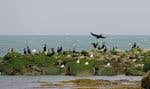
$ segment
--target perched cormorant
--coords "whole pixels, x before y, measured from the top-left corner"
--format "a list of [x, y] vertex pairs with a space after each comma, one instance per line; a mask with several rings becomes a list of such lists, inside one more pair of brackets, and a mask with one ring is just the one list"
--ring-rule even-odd
[[13, 50], [15, 49], [11, 48], [11, 52], [15, 51]]
[[51, 48], [50, 50], [49, 48], [46, 54], [48, 57], [49, 55], [49, 57], [54, 55], [55, 53], [54, 48]]
[[27, 50], [28, 54], [31, 54], [31, 50], [30, 50], [29, 46], [27, 46]]
[[53, 55], [55, 54], [54, 48], [51, 48], [52, 53], [50, 54]]
[[23, 49], [25, 56], [27, 53], [26, 48]]
[[45, 43], [43, 49], [43, 52], [46, 52], [47, 51], [47, 47]]
[[103, 41], [103, 43], [101, 47], [99, 46], [98, 45], [98, 49], [104, 51], [102, 52], [107, 52], [108, 48], [107, 50], [107, 47]]
[[137, 45], [135, 41], [132, 47], [133, 48], [137, 48]]
[[101, 48], [102, 49], [104, 49], [106, 46], [104, 42], [103, 43], [103, 44]]
[[98, 49], [99, 50], [101, 50], [101, 46], [99, 44]]
[[92, 43], [93, 47], [96, 48], [97, 48], [98, 44], [98, 42], [96, 43]]
[[103, 51], [103, 52], [107, 52], [107, 50], [108, 50], [106, 46], [105, 47]]
[[73, 53], [76, 53], [75, 48], [73, 48]]
[[103, 36], [103, 34], [98, 35], [91, 32], [90, 34], [93, 36], [97, 39], [101, 38], [105, 38], [107, 37]]
[[57, 53], [63, 52], [62, 51], [62, 45], [61, 47], [57, 47]]

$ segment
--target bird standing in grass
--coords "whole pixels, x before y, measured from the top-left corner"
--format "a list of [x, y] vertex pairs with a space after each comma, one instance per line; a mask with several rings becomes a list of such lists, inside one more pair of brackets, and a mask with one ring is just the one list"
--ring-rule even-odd
[[57, 53], [61, 53], [62, 51], [62, 46], [58, 47], [57, 48]]
[[65, 67], [63, 63], [60, 67], [63, 68]]
[[87, 62], [85, 62], [85, 65], [89, 65], [89, 63]]
[[26, 48], [23, 49], [25, 56], [27, 53]]
[[80, 60], [77, 60], [77, 64], [81, 63], [80, 62]]
[[43, 49], [43, 52], [46, 52], [47, 51], [47, 47], [45, 43]]
[[95, 48], [96, 49], [98, 45], [98, 41], [97, 43], [92, 43], [94, 49]]
[[27, 46], [27, 50], [28, 54], [31, 54], [31, 50], [30, 50], [29, 46]]
[[33, 49], [32, 52], [34, 55], [36, 53], [36, 49]]

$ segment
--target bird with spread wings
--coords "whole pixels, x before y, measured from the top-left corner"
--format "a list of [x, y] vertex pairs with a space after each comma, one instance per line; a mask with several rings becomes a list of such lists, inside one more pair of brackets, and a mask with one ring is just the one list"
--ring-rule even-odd
[[103, 36], [103, 34], [99, 34], [99, 35], [91, 32], [90, 34], [97, 39], [101, 38], [105, 38], [107, 37]]

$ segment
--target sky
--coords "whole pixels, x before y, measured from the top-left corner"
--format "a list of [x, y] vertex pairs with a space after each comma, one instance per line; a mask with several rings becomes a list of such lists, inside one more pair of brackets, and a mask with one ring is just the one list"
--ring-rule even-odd
[[106, 34], [112, 34], [117, 35], [115, 34], [128, 35], [150, 35], [150, 0], [0, 0], [0, 35], [63, 35], [67, 34], [78, 35], [86, 35], [92, 32], [99, 34], [101, 33]]

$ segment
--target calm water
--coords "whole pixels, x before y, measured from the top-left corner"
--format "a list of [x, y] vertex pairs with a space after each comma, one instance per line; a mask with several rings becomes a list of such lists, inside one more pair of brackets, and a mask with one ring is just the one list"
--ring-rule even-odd
[[[68, 50], [74, 48], [76, 48], [76, 50], [81, 50], [85, 49], [86, 50], [90, 50], [92, 48], [91, 43], [97, 41], [96, 39], [90, 36], [78, 36], [66, 35], [64, 36], [0, 36], [0, 56], [2, 56], [7, 53], [8, 48], [13, 48], [18, 51], [22, 52], [23, 48], [27, 46], [28, 44], [31, 48], [32, 49], [37, 49], [38, 51], [42, 49], [43, 45], [44, 44], [46, 43], [48, 47], [49, 48], [53, 48], [51, 47], [58, 48], [56, 47], [62, 45], [64, 50]], [[108, 38], [101, 40], [103, 39], [98, 40], [101, 44], [103, 40], [104, 41], [105, 41], [107, 46], [108, 46], [110, 50], [113, 46], [117, 46], [118, 48], [125, 49], [130, 49], [133, 42], [137, 42], [140, 47], [145, 48], [150, 48], [150, 36], [118, 36], [120, 35], [113, 36], [107, 35]]]
[[123, 80], [136, 81], [140, 81], [142, 77], [140, 76], [129, 76], [119, 75], [117, 76], [97, 76], [83, 77], [67, 76], [0, 76], [0, 89], [72, 89], [71, 86], [66, 85], [62, 88], [58, 87], [52, 88], [39, 88], [41, 84], [41, 82], [43, 82], [54, 83], [54, 84], [59, 82], [61, 81], [65, 81], [79, 79], [87, 79], [100, 80], [100, 79], [104, 80], [108, 80], [112, 81], [117, 80]]

